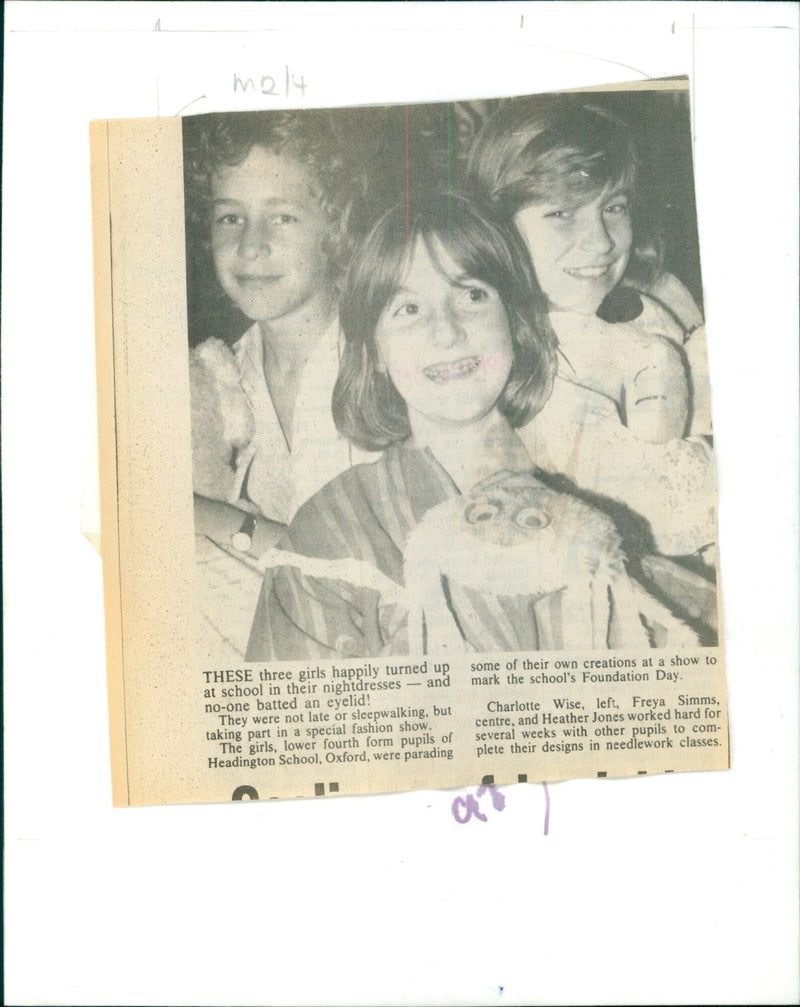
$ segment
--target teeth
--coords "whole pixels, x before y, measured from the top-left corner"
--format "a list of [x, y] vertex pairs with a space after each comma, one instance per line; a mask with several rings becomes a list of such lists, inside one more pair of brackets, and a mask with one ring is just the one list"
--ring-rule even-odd
[[607, 271], [609, 267], [606, 266], [602, 267], [586, 267], [570, 269], [565, 270], [571, 275], [586, 278], [598, 278], [604, 275]]
[[455, 378], [465, 377], [476, 370], [480, 363], [480, 357], [473, 357], [464, 359], [451, 363], [443, 363], [424, 368], [424, 372], [427, 377], [437, 383], [444, 383]]

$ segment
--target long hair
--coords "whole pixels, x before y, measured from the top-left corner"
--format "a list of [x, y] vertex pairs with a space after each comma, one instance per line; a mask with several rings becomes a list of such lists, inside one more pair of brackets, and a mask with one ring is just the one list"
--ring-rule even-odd
[[409, 436], [407, 406], [387, 375], [380, 370], [375, 334], [382, 311], [403, 280], [413, 248], [421, 241], [438, 269], [437, 248], [442, 247], [466, 275], [494, 287], [504, 304], [512, 337], [514, 360], [508, 381], [498, 401], [498, 409], [514, 427], [522, 425], [541, 408], [551, 392], [556, 367], [555, 340], [549, 321], [545, 300], [532, 271], [526, 249], [513, 228], [505, 226], [469, 198], [448, 192], [411, 197], [391, 209], [379, 220], [353, 258], [340, 307], [340, 321], [345, 337], [345, 346], [333, 397], [333, 413], [338, 429], [360, 447], [377, 451]]

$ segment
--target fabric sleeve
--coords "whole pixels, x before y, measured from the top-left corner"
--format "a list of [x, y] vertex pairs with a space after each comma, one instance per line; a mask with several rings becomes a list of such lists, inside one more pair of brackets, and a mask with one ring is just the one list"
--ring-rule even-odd
[[332, 580], [310, 577], [291, 567], [284, 567], [267, 571], [257, 606], [246, 655], [250, 661], [316, 658], [355, 658], [378, 652], [382, 646], [378, 610], [378, 593]]
[[632, 362], [633, 378], [625, 388], [626, 425], [630, 431], [640, 439], [653, 443], [664, 443], [683, 436], [686, 430], [689, 410], [689, 389], [683, 361], [679, 350], [666, 339], [661, 339], [647, 347], [646, 353], [634, 355]]
[[704, 323], [703, 315], [691, 294], [683, 283], [670, 273], [663, 273], [650, 287], [646, 287], [641, 291], [665, 307], [678, 322], [685, 332], [690, 332]]
[[247, 650], [248, 658], [254, 660], [335, 657], [352, 658], [379, 654], [387, 642], [386, 617], [388, 603], [401, 587], [362, 558], [368, 533], [365, 509], [359, 509], [365, 521], [359, 524], [349, 512], [358, 488], [351, 486], [347, 492], [342, 481], [353, 482], [352, 472], [329, 484], [302, 507], [282, 541], [281, 548], [271, 552]]

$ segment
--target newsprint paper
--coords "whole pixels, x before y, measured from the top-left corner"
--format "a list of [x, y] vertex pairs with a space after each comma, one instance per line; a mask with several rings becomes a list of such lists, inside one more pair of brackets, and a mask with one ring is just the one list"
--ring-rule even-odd
[[729, 766], [727, 711], [717, 581], [716, 494], [686, 80], [577, 93], [461, 102], [98, 122], [91, 125], [102, 483], [102, 517], [114, 802], [127, 805], [319, 796], [719, 769]]

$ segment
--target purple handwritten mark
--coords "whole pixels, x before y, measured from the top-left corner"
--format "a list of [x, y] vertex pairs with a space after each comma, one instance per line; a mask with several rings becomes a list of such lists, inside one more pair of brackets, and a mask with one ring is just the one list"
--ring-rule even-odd
[[489, 819], [480, 809], [479, 800], [487, 791], [490, 793], [493, 807], [495, 811], [502, 811], [505, 806], [505, 798], [493, 784], [481, 784], [474, 795], [470, 792], [465, 797], [457, 796], [454, 800], [451, 807], [453, 816], [459, 824], [465, 824], [473, 817], [485, 822]]
[[493, 806], [495, 810], [502, 811], [505, 806], [505, 798], [494, 785], [490, 784], [484, 785], [483, 783], [477, 790], [477, 797], [480, 798], [487, 790], [490, 792]]
[[[458, 796], [452, 801], [451, 809], [454, 819], [460, 824], [465, 824], [474, 817], [481, 821], [485, 822], [489, 820], [481, 810], [479, 801], [487, 792], [490, 794], [493, 808], [499, 812], [504, 810], [506, 803], [505, 796], [492, 784], [481, 784], [474, 794], [468, 792], [465, 797]], [[551, 800], [547, 784], [543, 780], [542, 785], [544, 790], [545, 800], [544, 835], [548, 837], [549, 831]]]
[[[474, 816], [480, 820], [486, 822], [488, 818], [481, 813], [479, 806], [475, 798], [472, 794], [468, 794], [465, 799], [459, 796], [454, 799], [452, 806], [452, 813], [456, 821], [460, 824], [465, 824]], [[464, 808], [463, 812], [459, 809]]]

